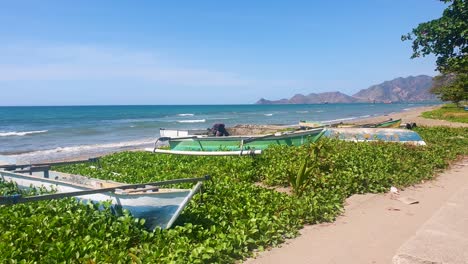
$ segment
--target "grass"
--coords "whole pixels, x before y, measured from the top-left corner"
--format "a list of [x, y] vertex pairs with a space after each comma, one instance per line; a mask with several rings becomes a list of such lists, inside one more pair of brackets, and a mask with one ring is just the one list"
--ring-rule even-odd
[[422, 117], [427, 118], [434, 119], [445, 120], [453, 122], [468, 123], [468, 111], [465, 111], [464, 108], [458, 107], [454, 104], [446, 104], [440, 108], [432, 111], [424, 112], [422, 113]]
[[[276, 146], [266, 150], [264, 155], [253, 157], [193, 157], [169, 155], [158, 155], [142, 152], [125, 152], [106, 156], [101, 161], [102, 169], [97, 169], [87, 164], [80, 164], [53, 168], [61, 171], [127, 183], [146, 182], [176, 178], [195, 177], [210, 173], [213, 180], [206, 183], [202, 194], [197, 194], [170, 230], [157, 230], [150, 232], [144, 230], [142, 222], [127, 215], [115, 217], [110, 210], [96, 211], [93, 206], [80, 204], [74, 199], [0, 207], [0, 263], [65, 262], [103, 263], [234, 263], [251, 255], [253, 251], [259, 251], [282, 243], [285, 239], [294, 237], [304, 225], [332, 221], [341, 213], [345, 199], [353, 194], [386, 192], [391, 186], [404, 187], [432, 178], [435, 172], [443, 170], [452, 161], [461, 155], [468, 155], [468, 128], [420, 128], [416, 130], [428, 144], [425, 148], [392, 143], [357, 143], [326, 139], [320, 142], [320, 152], [311, 156], [306, 168], [312, 168], [301, 186], [301, 196], [289, 195], [259, 185], [288, 186], [291, 178], [297, 176], [305, 159], [312, 150], [317, 149], [317, 144], [298, 147]], [[11, 194], [12, 186], [0, 183], [0, 193]]]

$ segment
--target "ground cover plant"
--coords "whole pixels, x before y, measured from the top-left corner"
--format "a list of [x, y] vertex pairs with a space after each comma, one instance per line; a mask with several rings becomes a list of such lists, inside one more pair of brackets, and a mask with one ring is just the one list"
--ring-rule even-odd
[[[427, 141], [428, 147], [416, 147], [390, 143], [356, 143], [325, 139], [316, 144], [297, 147], [274, 146], [265, 151], [265, 155], [254, 157], [197, 157], [162, 155], [140, 152], [125, 152], [104, 157], [100, 162], [100, 167], [83, 164], [54, 168], [58, 170], [128, 183], [146, 182], [177, 178], [196, 177], [208, 174], [212, 176], [212, 181], [206, 182], [203, 193], [195, 196], [172, 229], [149, 232], [143, 229], [142, 222], [127, 215], [119, 217], [112, 215], [110, 210], [99, 211], [93, 209], [93, 205], [83, 205], [73, 199], [0, 207], [0, 262], [60, 262], [65, 261], [90, 262], [197, 263], [232, 263], [266, 247], [274, 246], [295, 235], [303, 225], [333, 220], [341, 211], [345, 198], [356, 193], [379, 192], [388, 191], [390, 186], [404, 187], [433, 177], [434, 173], [447, 167], [449, 161], [468, 154], [468, 128], [417, 128], [417, 132]], [[277, 192], [274, 187], [290, 185], [291, 180], [299, 176], [297, 184], [300, 188], [300, 195]], [[12, 193], [11, 185], [6, 192], [0, 188], [3, 193]], [[311, 157], [304, 167], [304, 160], [307, 156]]]
[[468, 111], [464, 110], [464, 108], [456, 106], [455, 104], [446, 104], [440, 108], [432, 111], [429, 111], [422, 113], [422, 117], [428, 118], [435, 119], [445, 120], [455, 122], [468, 123]]

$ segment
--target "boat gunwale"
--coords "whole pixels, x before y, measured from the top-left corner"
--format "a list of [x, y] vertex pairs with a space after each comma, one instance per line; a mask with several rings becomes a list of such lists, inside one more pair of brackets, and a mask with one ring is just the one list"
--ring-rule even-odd
[[282, 134], [276, 135], [277, 134], [257, 135], [252, 135], [230, 136], [223, 136], [219, 137], [213, 136], [196, 136], [184, 138], [172, 138], [168, 140], [173, 141], [240, 141], [244, 140], [251, 139], [255, 141], [268, 140], [282, 140], [280, 139], [295, 137], [311, 135], [315, 133], [318, 134], [322, 132], [325, 129], [321, 127], [319, 128], [315, 128], [306, 130], [302, 130], [290, 132], [276, 132]]
[[[43, 183], [52, 184], [80, 189], [84, 191], [89, 190], [99, 190], [100, 188], [88, 185], [81, 184], [58, 180], [19, 173], [12, 172], [3, 170], [0, 170], [0, 176], [4, 182], [5, 180], [4, 175], [14, 178], [21, 178], [27, 180], [36, 181], [39, 183]], [[102, 192], [105, 193], [112, 193], [112, 195], [118, 197], [122, 197], [150, 195], [166, 194], [170, 193], [187, 192], [193, 189], [182, 189], [164, 188], [160, 188], [156, 191], [150, 192], [135, 192], [129, 193], [113, 191]], [[87, 178], [87, 179], [101, 183], [105, 181], [99, 179], [91, 178]], [[117, 190], [119, 186], [123, 186], [127, 184], [121, 184], [114, 186]], [[137, 188], [129, 190], [138, 190]], [[73, 175], [78, 176], [85, 177], [80, 175]]]

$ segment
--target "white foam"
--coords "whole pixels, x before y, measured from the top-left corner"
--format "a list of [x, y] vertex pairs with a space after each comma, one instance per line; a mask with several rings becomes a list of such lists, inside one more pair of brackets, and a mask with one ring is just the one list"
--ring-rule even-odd
[[49, 131], [47, 130], [39, 130], [37, 131], [29, 131], [19, 132], [15, 131], [9, 132], [0, 132], [0, 137], [15, 136], [23, 136], [35, 134], [46, 133]]
[[194, 116], [194, 114], [188, 113], [185, 113], [181, 114], [176, 115], [178, 116]]
[[266, 116], [273, 116], [273, 114], [271, 113], [267, 113], [269, 114], [263, 114]]
[[308, 113], [310, 111], [296, 111], [296, 113]]
[[68, 159], [76, 157], [89, 156], [98, 156], [117, 151], [122, 150], [139, 149], [154, 144], [155, 139], [144, 139], [142, 140], [128, 141], [124, 142], [112, 143], [99, 144], [87, 145], [82, 145], [66, 147], [60, 147], [52, 149], [35, 151], [26, 153], [4, 156], [10, 159], [14, 159], [18, 162], [23, 163], [42, 161], [53, 160], [61, 160]]
[[179, 123], [202, 123], [206, 122], [206, 119], [199, 119], [197, 120], [182, 120], [176, 121]]
[[318, 110], [314, 112], [320, 113], [325, 111], [322, 110]]
[[359, 118], [366, 118], [372, 116], [370, 115], [362, 115], [364, 116], [359, 116]]

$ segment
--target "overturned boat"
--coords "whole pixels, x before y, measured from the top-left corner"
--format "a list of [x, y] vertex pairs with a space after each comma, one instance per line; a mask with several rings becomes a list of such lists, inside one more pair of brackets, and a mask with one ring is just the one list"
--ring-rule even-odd
[[370, 142], [374, 141], [391, 142], [405, 143], [419, 146], [426, 145], [425, 141], [423, 140], [417, 132], [411, 130], [394, 128], [327, 128], [324, 133], [325, 137], [343, 140], [347, 141], [362, 142]]

